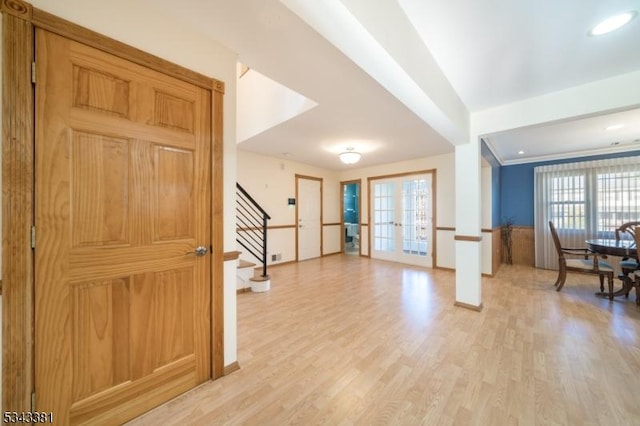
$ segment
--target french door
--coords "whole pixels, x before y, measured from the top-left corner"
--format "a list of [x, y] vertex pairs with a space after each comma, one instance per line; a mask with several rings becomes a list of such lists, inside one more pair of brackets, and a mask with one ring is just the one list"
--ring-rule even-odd
[[372, 221], [371, 236], [371, 257], [381, 259], [416, 265], [431, 267], [433, 250], [432, 237], [432, 210], [433, 200], [432, 173], [419, 174], [385, 179], [378, 179], [371, 181], [370, 203], [371, 207], [370, 217]]

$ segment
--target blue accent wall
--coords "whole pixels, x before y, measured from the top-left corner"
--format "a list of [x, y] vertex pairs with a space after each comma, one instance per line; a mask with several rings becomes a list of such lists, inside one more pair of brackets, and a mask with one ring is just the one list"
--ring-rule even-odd
[[[534, 226], [534, 167], [546, 165], [569, 163], [575, 162], [634, 156], [640, 155], [640, 151], [631, 151], [629, 152], [583, 157], [559, 160], [531, 163], [509, 166], [502, 166], [499, 172], [501, 209], [499, 211], [500, 220], [497, 225], [495, 222], [496, 216], [496, 211], [492, 210], [494, 222], [492, 226], [496, 227], [510, 219], [515, 225], [524, 226]], [[492, 180], [492, 185], [496, 184]]]
[[501, 191], [501, 167], [492, 167], [492, 228], [495, 228], [501, 225], [502, 221], [501, 214], [501, 206], [502, 202]]
[[492, 209], [491, 208], [492, 215], [491, 219], [492, 227], [495, 228], [502, 224], [501, 209], [501, 167], [499, 162], [489, 147], [483, 139], [481, 145], [481, 156], [491, 165], [492, 171], [491, 175]]

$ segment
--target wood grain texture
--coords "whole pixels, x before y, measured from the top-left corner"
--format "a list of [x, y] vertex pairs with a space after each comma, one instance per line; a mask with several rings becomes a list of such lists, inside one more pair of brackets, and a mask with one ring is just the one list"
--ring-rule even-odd
[[27, 21], [31, 21], [33, 8], [29, 3], [24, 2], [20, 0], [3, 0], [0, 4], [0, 12], [5, 15], [9, 14]]
[[492, 251], [492, 270], [491, 274], [495, 275], [499, 269], [502, 262], [502, 246], [501, 227], [497, 227], [491, 231]]
[[33, 364], [33, 257], [30, 234], [33, 223], [33, 202], [32, 197], [34, 185], [33, 116], [33, 88], [30, 80], [31, 64], [33, 60], [33, 28], [29, 22], [23, 19], [19, 13], [30, 14], [29, 7], [18, 1], [3, 1], [2, 6], [3, 10], [2, 53], [3, 78], [2, 89], [2, 225], [3, 232], [2, 269], [3, 286], [2, 309], [2, 381], [3, 397], [2, 406], [4, 411], [29, 411], [31, 407], [31, 394], [34, 387]]
[[463, 302], [456, 301], [453, 306], [460, 307], [471, 310], [477, 312], [481, 312], [483, 308], [483, 306], [481, 303], [479, 306], [468, 304]]
[[[210, 246], [211, 92], [38, 28], [36, 35], [37, 54], [36, 177], [40, 183], [35, 192], [35, 222], [39, 237], [35, 260], [35, 347], [36, 407], [39, 411], [53, 412], [60, 424], [122, 422], [211, 378], [210, 262], [193, 254], [196, 245]], [[156, 92], [176, 93], [192, 102], [193, 128], [188, 138], [174, 138], [183, 130], [170, 128], [153, 117], [165, 116], [185, 117], [184, 107], [176, 103], [158, 104]], [[111, 83], [126, 82], [134, 95], [128, 96]], [[76, 69], [100, 69], [100, 77], [85, 76]]]
[[223, 91], [214, 91], [212, 95], [211, 126], [213, 145], [211, 153], [212, 175], [212, 205], [211, 212], [212, 216], [211, 227], [212, 257], [211, 269], [212, 279], [210, 294], [211, 294], [211, 320], [212, 324], [211, 351], [211, 374], [214, 379], [224, 376], [224, 239], [224, 207], [223, 148], [224, 144], [223, 137]]
[[476, 242], [481, 242], [483, 238], [483, 236], [458, 235], [455, 235], [454, 238], [455, 241], [459, 241]]
[[[225, 83], [201, 75], [41, 11], [20, 0], [2, 0], [0, 7], [2, 12], [3, 28], [3, 201], [3, 272], [5, 285], [3, 304], [3, 410], [29, 411], [31, 407], [31, 394], [34, 390], [33, 361], [33, 285], [32, 252], [30, 246], [30, 229], [33, 222], [33, 145], [34, 123], [33, 90], [30, 79], [34, 48], [33, 27], [50, 29], [54, 32], [124, 58], [150, 69], [158, 70], [208, 90], [213, 90], [217, 95], [217, 110], [210, 116], [219, 120], [214, 126], [217, 130], [218, 157], [214, 157], [214, 163], [222, 170], [222, 97]], [[96, 99], [91, 97], [79, 99], [78, 106], [101, 109], [116, 116], [125, 116], [131, 112], [123, 108], [119, 98], [125, 91], [121, 81], [112, 80], [110, 84], [108, 74], [96, 88], [111, 90], [111, 101], [94, 104]], [[216, 281], [211, 284], [222, 294], [222, 245], [213, 250]], [[165, 388], [159, 387], [149, 391], [147, 402], [167, 397], [167, 391], [175, 392], [170, 382]], [[150, 224], [132, 221], [140, 232], [133, 233], [134, 241], [138, 241]], [[120, 228], [116, 222], [108, 231], [88, 232], [93, 236], [109, 235]], [[222, 203], [221, 178], [213, 187], [218, 189], [215, 196], [218, 204]], [[188, 146], [186, 138], [174, 135], [176, 146], [184, 148]], [[213, 333], [222, 345], [222, 325]], [[203, 300], [210, 300], [209, 290], [197, 296]], [[83, 81], [91, 86], [95, 81], [85, 75]], [[206, 94], [205, 104], [211, 105], [211, 95]], [[222, 351], [218, 351], [218, 364], [222, 365]], [[134, 135], [142, 140], [151, 133]], [[207, 124], [207, 135], [211, 136], [211, 125]], [[221, 229], [222, 215], [217, 220]], [[218, 311], [222, 312], [222, 300]], [[208, 310], [205, 315], [210, 318]]]
[[518, 265], [522, 265], [535, 266], [535, 244], [534, 229], [533, 227], [515, 226], [512, 232], [512, 242], [513, 240], [512, 250], [513, 264]]
[[238, 362], [236, 361], [227, 366], [225, 366], [224, 373], [225, 376], [231, 374], [240, 369], [240, 366]]
[[233, 251], [229, 252], [224, 252], [223, 257], [225, 262], [228, 261], [235, 260], [239, 259], [239, 257], [242, 252], [238, 251]]
[[242, 424], [280, 425], [284, 424], [503, 425], [588, 425], [635, 424], [640, 417], [638, 359], [640, 348], [640, 310], [633, 300], [610, 300], [593, 296], [597, 278], [574, 274], [561, 294], [555, 291], [556, 272], [518, 265], [502, 265], [495, 278], [483, 278], [483, 309], [481, 313], [455, 307], [454, 273], [345, 255], [339, 255], [271, 268], [272, 284], [269, 294], [246, 293], [238, 295], [238, 360], [243, 367], [226, 378], [206, 384], [131, 422], [131, 425]]

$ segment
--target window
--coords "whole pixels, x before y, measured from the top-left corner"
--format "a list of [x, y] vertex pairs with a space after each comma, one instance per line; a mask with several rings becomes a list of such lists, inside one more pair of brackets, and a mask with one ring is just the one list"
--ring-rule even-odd
[[548, 222], [552, 221], [556, 227], [563, 246], [584, 247], [586, 238], [614, 238], [614, 230], [623, 223], [640, 220], [640, 157], [625, 158], [535, 167], [535, 224], [536, 266], [546, 268], [557, 267], [557, 256], [549, 233]]
[[635, 168], [630, 168], [629, 170], [597, 174], [597, 228], [598, 234], [605, 234], [611, 230], [616, 228], [621, 224], [626, 222], [635, 221], [640, 217], [640, 171]]
[[550, 199], [549, 203], [550, 207], [550, 220], [554, 222], [555, 226], [560, 229], [584, 229], [586, 225], [586, 201], [585, 174], [580, 174], [572, 176], [551, 177]]

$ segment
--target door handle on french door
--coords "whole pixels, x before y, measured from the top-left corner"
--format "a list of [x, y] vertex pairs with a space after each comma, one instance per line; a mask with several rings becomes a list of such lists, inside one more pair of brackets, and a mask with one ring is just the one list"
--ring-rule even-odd
[[188, 252], [185, 254], [192, 254], [192, 253], [199, 257], [204, 256], [205, 256], [208, 250], [207, 247], [203, 246], [199, 246], [192, 252]]

